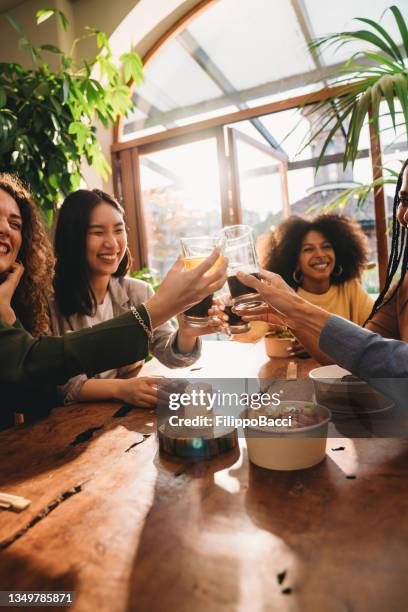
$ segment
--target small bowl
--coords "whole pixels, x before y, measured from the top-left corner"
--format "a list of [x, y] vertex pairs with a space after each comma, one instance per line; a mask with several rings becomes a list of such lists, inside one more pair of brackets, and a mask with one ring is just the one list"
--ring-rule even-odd
[[349, 371], [337, 365], [330, 365], [313, 369], [308, 373], [313, 382], [316, 401], [318, 403], [322, 403], [330, 408], [334, 412], [346, 414], [368, 414], [385, 411], [393, 406], [392, 401], [374, 389], [366, 382], [361, 380], [351, 381], [345, 381], [341, 380], [343, 376], [350, 375]]
[[[249, 426], [244, 428], [247, 445], [249, 461], [261, 467], [272, 470], [286, 471], [304, 469], [311, 467], [321, 462], [325, 457], [328, 426], [331, 416], [330, 410], [324, 406], [315, 404], [315, 408], [324, 419], [317, 424], [301, 428], [281, 430], [275, 428], [257, 427]], [[298, 401], [283, 401], [280, 406], [290, 406], [301, 407], [310, 402]], [[243, 417], [247, 417], [249, 412], [244, 410]]]
[[264, 339], [266, 351], [268, 357], [278, 357], [280, 358], [285, 357], [289, 357], [289, 353], [288, 349], [292, 347], [292, 338], [280, 338], [273, 334], [267, 334]]

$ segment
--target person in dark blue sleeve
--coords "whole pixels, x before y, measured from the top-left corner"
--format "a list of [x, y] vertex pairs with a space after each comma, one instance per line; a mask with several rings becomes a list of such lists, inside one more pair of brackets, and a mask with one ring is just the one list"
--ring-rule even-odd
[[[408, 394], [408, 343], [399, 340], [385, 339], [378, 334], [358, 326], [340, 317], [332, 315], [322, 309], [307, 302], [294, 292], [279, 275], [262, 270], [262, 281], [240, 272], [237, 275], [243, 283], [258, 290], [266, 305], [245, 312], [244, 320], [260, 320], [279, 325], [285, 324], [296, 332], [298, 328], [319, 339], [320, 349], [338, 364], [365, 380], [400, 404], [406, 401]], [[402, 169], [397, 185], [393, 217], [394, 221], [392, 247], [387, 274], [387, 280], [374, 307], [374, 313], [380, 308], [388, 291], [402, 257], [401, 281], [397, 287], [402, 283], [408, 266], [408, 248], [406, 227], [408, 227], [408, 160]]]

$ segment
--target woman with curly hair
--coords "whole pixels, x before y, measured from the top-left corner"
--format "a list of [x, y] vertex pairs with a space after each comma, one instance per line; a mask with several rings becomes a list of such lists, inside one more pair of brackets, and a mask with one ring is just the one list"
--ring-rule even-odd
[[[17, 317], [25, 328], [35, 337], [47, 333], [49, 324], [48, 309], [48, 300], [53, 293], [52, 284], [54, 269], [54, 259], [53, 250], [40, 216], [39, 211], [21, 182], [17, 178], [5, 173], [0, 175], [0, 189], [13, 198], [19, 208], [21, 219], [14, 218], [11, 228], [15, 238], [14, 242], [15, 246], [22, 244], [18, 250], [18, 258], [25, 270], [13, 297], [12, 305]], [[9, 252], [6, 257], [11, 260], [15, 252]], [[21, 240], [17, 239], [21, 234]]]
[[85, 373], [90, 377], [112, 368], [119, 368], [145, 358], [149, 351], [149, 343], [154, 340], [153, 331], [171, 318], [220, 288], [226, 281], [226, 262], [209, 272], [221, 254], [217, 249], [196, 268], [186, 271], [181, 260], [177, 261], [164, 280], [156, 293], [137, 306], [131, 306], [121, 315], [87, 329], [72, 332], [60, 337], [43, 336], [48, 324], [47, 302], [51, 289], [53, 259], [48, 241], [39, 216], [28, 192], [18, 180], [6, 174], [0, 174], [0, 429], [12, 425], [14, 412], [25, 413], [32, 417], [43, 416], [56, 402], [56, 385], [61, 385], [74, 376]]
[[[290, 217], [265, 236], [261, 250], [261, 264], [264, 269], [277, 273], [305, 300], [330, 312], [362, 326], [367, 319], [373, 306], [373, 301], [360, 284], [360, 279], [368, 259], [368, 241], [358, 224], [349, 217], [340, 214], [328, 213], [311, 218], [296, 216]], [[308, 337], [299, 333], [298, 339], [306, 350], [321, 361], [325, 361], [325, 357]], [[267, 324], [257, 323], [248, 334], [243, 335], [240, 340], [255, 341], [269, 331]], [[295, 342], [290, 355], [300, 354], [305, 350]]]
[[[297, 335], [307, 332], [309, 336], [314, 337], [320, 349], [336, 363], [350, 371], [355, 376], [364, 380], [394, 401], [402, 410], [406, 409], [408, 390], [408, 343], [401, 339], [406, 337], [407, 312], [403, 312], [408, 300], [406, 281], [408, 264], [408, 159], [404, 165], [397, 182], [393, 206], [391, 252], [388, 263], [386, 281], [377, 299], [368, 323], [365, 329], [338, 316], [333, 315], [301, 298], [279, 275], [264, 270], [260, 271], [261, 281], [249, 274], [237, 272], [238, 280], [259, 293], [264, 302], [261, 306], [240, 312], [244, 321], [258, 321], [279, 325], [285, 324]], [[385, 339], [380, 334], [368, 329], [388, 307], [390, 308], [384, 323], [392, 322], [392, 329], [388, 329], [389, 338]], [[392, 287], [392, 281], [399, 270], [401, 275], [399, 281]]]

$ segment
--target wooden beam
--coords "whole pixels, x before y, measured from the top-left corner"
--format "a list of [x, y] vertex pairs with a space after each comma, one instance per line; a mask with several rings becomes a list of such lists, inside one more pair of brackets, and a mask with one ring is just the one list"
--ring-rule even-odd
[[153, 134], [143, 137], [129, 140], [125, 142], [117, 142], [112, 145], [112, 151], [117, 151], [129, 149], [136, 146], [141, 146], [150, 143], [164, 141], [170, 138], [176, 137], [218, 126], [241, 121], [277, 112], [315, 103], [331, 97], [339, 97], [346, 94], [356, 86], [356, 83], [325, 88], [319, 91], [290, 98], [226, 114], [199, 122]]
[[133, 261], [132, 271], [140, 269], [147, 265], [147, 245], [145, 223], [144, 219], [142, 197], [140, 187], [139, 162], [137, 149], [126, 151], [122, 151], [120, 154], [122, 197], [122, 201], [125, 211], [128, 233], [128, 242]]
[[[233, 105], [237, 106], [241, 103], [280, 93], [283, 95], [287, 91], [319, 82], [327, 83], [327, 79], [338, 73], [339, 69], [344, 67], [344, 61], [308, 71], [258, 85], [232, 93], [167, 111], [152, 113], [145, 119], [135, 121], [126, 125], [122, 134], [135, 132], [139, 130], [146, 129], [157, 126], [207, 113]], [[362, 65], [372, 65], [372, 61], [362, 57], [358, 62]], [[403, 46], [399, 44], [399, 48], [403, 53]], [[118, 138], [113, 141], [118, 143]]]
[[[376, 228], [377, 256], [378, 260], [379, 272], [380, 289], [385, 285], [386, 275], [388, 260], [388, 244], [387, 235], [388, 237], [386, 212], [384, 186], [379, 186], [374, 189], [375, 222]], [[369, 118], [370, 144], [372, 165], [373, 177], [373, 181], [383, 177], [382, 168], [381, 143], [379, 134], [376, 133], [372, 122], [372, 113], [370, 108], [369, 113]]]
[[237, 147], [237, 136], [236, 131], [232, 128], [227, 128], [228, 140], [229, 166], [230, 171], [228, 177], [229, 181], [230, 199], [232, 212], [230, 225], [238, 224], [242, 223], [242, 212], [241, 201], [240, 184], [239, 167]]
[[148, 250], [147, 231], [141, 187], [139, 153], [138, 149], [132, 149], [132, 156], [133, 181], [134, 189], [134, 209], [136, 228], [136, 245], [138, 253], [138, 267], [133, 266], [133, 270], [138, 270], [148, 265]]
[[287, 163], [284, 162], [279, 164], [280, 179], [281, 185], [282, 196], [283, 204], [283, 216], [285, 219], [289, 217], [291, 212], [290, 209], [289, 193], [288, 186], [288, 178], [287, 176], [288, 172], [288, 168]]
[[287, 91], [316, 83], [320, 81], [324, 81], [327, 77], [332, 77], [336, 70], [343, 66], [343, 63], [339, 63], [304, 73], [294, 75], [266, 83], [208, 100], [201, 101], [196, 103], [171, 110], [157, 113], [150, 113], [149, 117], [126, 124], [124, 133], [126, 134], [168, 123], [172, 121], [184, 120], [187, 118], [207, 113], [230, 106], [238, 106], [242, 103], [280, 93], [283, 96]]
[[192, 143], [201, 140], [216, 137], [218, 130], [223, 126], [217, 126], [195, 132], [189, 132], [175, 137], [171, 137], [163, 141], [148, 142], [139, 149], [140, 154], [144, 155], [174, 147]]
[[185, 29], [191, 21], [195, 19], [210, 6], [220, 0], [202, 0], [172, 25], [156, 42], [144, 55], [142, 59], [144, 66], [148, 65], [154, 58], [161, 49], [161, 47], [175, 37]]
[[138, 269], [140, 263], [137, 245], [137, 229], [134, 204], [134, 190], [132, 164], [132, 151], [122, 151], [120, 154], [121, 178], [122, 186], [122, 201], [125, 211], [128, 236], [128, 243], [135, 269]]
[[114, 193], [114, 197], [120, 202], [122, 201], [122, 195], [120, 192], [120, 184], [119, 180], [120, 180], [119, 174], [118, 167], [120, 163], [118, 158], [119, 154], [117, 153], [111, 153], [112, 180]]
[[236, 223], [234, 215], [234, 210], [229, 182], [229, 166], [226, 151], [225, 133], [224, 128], [220, 126], [217, 130], [216, 135], [217, 150], [219, 173], [220, 194], [221, 206], [221, 218], [222, 226], [231, 225]]

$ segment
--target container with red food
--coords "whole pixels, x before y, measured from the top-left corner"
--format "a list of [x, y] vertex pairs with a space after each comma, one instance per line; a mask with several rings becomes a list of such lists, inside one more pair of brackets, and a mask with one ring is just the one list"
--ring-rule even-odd
[[325, 457], [328, 425], [331, 415], [329, 409], [322, 405], [299, 401], [282, 401], [279, 406], [267, 406], [259, 410], [249, 409], [245, 411], [245, 415], [251, 419], [251, 425], [244, 428], [249, 458], [252, 463], [264, 468], [276, 470], [293, 470], [309, 468], [322, 461]]

